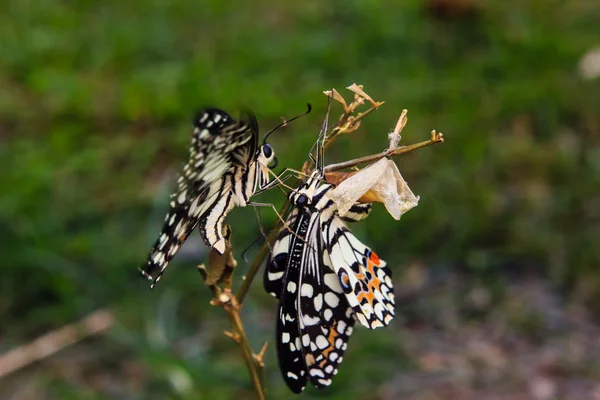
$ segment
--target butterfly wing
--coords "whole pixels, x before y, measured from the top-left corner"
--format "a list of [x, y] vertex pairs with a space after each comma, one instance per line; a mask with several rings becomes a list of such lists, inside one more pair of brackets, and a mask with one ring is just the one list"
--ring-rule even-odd
[[301, 258], [299, 275], [294, 294], [298, 316], [298, 322], [304, 360], [312, 383], [317, 387], [326, 386], [331, 383], [330, 376], [326, 376], [318, 364], [326, 358], [323, 353], [329, 346], [325, 333], [327, 329], [322, 327], [323, 323], [322, 314], [324, 305], [322, 239], [319, 233], [319, 212], [304, 210], [307, 215], [305, 219], [308, 223], [304, 237], [304, 243], [299, 252]]
[[348, 304], [336, 274], [333, 271], [330, 258], [327, 252], [323, 253], [324, 268], [322, 289], [323, 297], [323, 307], [321, 311], [321, 328], [324, 336], [327, 340], [327, 346], [321, 349], [322, 358], [315, 362], [309, 369], [309, 373], [312, 378], [313, 384], [317, 387], [328, 386], [331, 382], [332, 378], [337, 374], [339, 365], [343, 359], [343, 355], [347, 348], [347, 344], [355, 323], [353, 308]]
[[333, 377], [338, 373], [337, 367], [342, 360], [342, 356], [347, 347], [347, 343], [354, 321], [352, 317], [353, 311], [346, 299], [331, 265], [329, 255], [324, 251], [322, 236], [320, 232], [320, 212], [312, 212], [306, 238], [307, 242], [303, 249], [300, 278], [297, 290], [297, 307], [299, 311], [298, 317], [303, 354], [309, 377], [313, 385], [318, 388], [329, 386]]
[[[274, 253], [266, 281], [281, 288], [276, 334], [279, 364], [286, 384], [296, 394], [305, 389], [307, 378], [317, 387], [328, 386], [335, 375], [353, 325], [352, 310], [348, 305], [335, 275], [331, 270], [328, 280], [334, 289], [326, 289], [322, 251], [321, 238], [319, 231], [319, 213], [296, 209], [295, 229], [293, 234], [289, 231], [282, 233], [274, 248]], [[282, 273], [283, 277], [279, 280], [275, 273]], [[282, 247], [287, 242], [287, 251]], [[329, 321], [324, 320], [326, 315]]]
[[298, 218], [298, 209], [294, 208], [286, 221], [286, 227], [282, 228], [269, 256], [266, 264], [263, 283], [266, 292], [276, 298], [280, 297], [283, 287], [283, 277], [288, 263], [291, 240], [294, 236], [297, 228]]
[[351, 207], [350, 207], [343, 217], [341, 217], [344, 221], [349, 222], [357, 222], [362, 220], [369, 216], [372, 209], [372, 203], [356, 203]]
[[371, 329], [381, 326], [387, 326], [394, 316], [394, 306], [393, 287], [391, 279], [391, 271], [383, 260], [379, 259], [375, 252], [359, 241], [347, 228], [339, 217], [335, 213], [331, 213], [322, 220], [322, 232], [326, 249], [330, 255], [333, 268], [349, 303], [355, 311], [355, 316], [361, 324]]
[[[298, 298], [298, 288], [303, 260], [303, 250], [306, 245], [306, 236], [311, 216], [298, 210], [295, 225], [294, 235], [289, 234], [289, 244], [285, 266], [283, 257], [275, 258], [278, 270], [283, 266], [283, 278], [274, 280], [273, 288], [280, 287], [279, 297], [278, 318], [276, 329], [277, 352], [280, 369], [287, 385], [295, 394], [303, 391], [306, 385], [307, 378], [306, 374], [307, 368], [303, 354], [300, 333], [297, 298]], [[275, 269], [274, 263], [271, 263], [270, 268]], [[286, 254], [280, 251], [279, 255]]]
[[[170, 209], [165, 219], [160, 235], [151, 250], [146, 264], [141, 270], [142, 274], [153, 281], [151, 287], [155, 286], [171, 260], [192, 231], [202, 220], [207, 212], [218, 210], [220, 215], [207, 220], [221, 221], [233, 205], [232, 198], [224, 203], [223, 197], [231, 193], [232, 184], [229, 178], [235, 168], [250, 163], [257, 146], [258, 136], [256, 120], [252, 117], [247, 122], [236, 122], [224, 111], [216, 109], [206, 109], [197, 116], [190, 152], [190, 159], [184, 168], [183, 175], [179, 178], [177, 191], [171, 196]], [[220, 234], [220, 224], [215, 226]]]

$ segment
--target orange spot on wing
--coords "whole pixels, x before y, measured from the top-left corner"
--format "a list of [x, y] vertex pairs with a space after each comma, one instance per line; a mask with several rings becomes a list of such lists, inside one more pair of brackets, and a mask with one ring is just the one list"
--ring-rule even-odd
[[[360, 304], [364, 298], [366, 299], [369, 305], [373, 306], [373, 303], [376, 299], [375, 293], [380, 291], [383, 282], [380, 280], [375, 271], [375, 267], [380, 260], [375, 253], [372, 253], [367, 261], [367, 266], [364, 268], [371, 273], [371, 279], [367, 280], [366, 275], [362, 271], [358, 274], [355, 274], [357, 278], [367, 284], [368, 290], [363, 290], [357, 294], [357, 298]], [[373, 259], [374, 257], [377, 262], [377, 264]]]
[[376, 253], [372, 251], [371, 251], [369, 259], [376, 265], [379, 265], [380, 263], [380, 259]]
[[343, 282], [344, 286], [348, 286], [350, 284], [350, 280], [348, 275], [343, 275]]

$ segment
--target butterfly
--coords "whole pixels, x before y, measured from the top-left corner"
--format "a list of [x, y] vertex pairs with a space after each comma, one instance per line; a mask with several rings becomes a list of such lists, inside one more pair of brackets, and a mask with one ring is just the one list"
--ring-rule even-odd
[[236, 121], [224, 111], [216, 108], [206, 108], [199, 113], [194, 121], [194, 128], [188, 163], [184, 166], [183, 173], [178, 180], [178, 187], [175, 193], [171, 195], [170, 208], [163, 225], [161, 233], [151, 249], [146, 265], [139, 269], [145, 277], [152, 281], [152, 289], [162, 276], [169, 263], [192, 231], [198, 226], [204, 242], [213, 249], [221, 254], [225, 251], [225, 240], [222, 227], [224, 219], [234, 206], [244, 207], [249, 204], [250, 197], [271, 187], [269, 172], [278, 165], [273, 148], [266, 141], [268, 135], [284, 124], [304, 114], [291, 119], [268, 132], [264, 137], [263, 144], [259, 146], [258, 123], [253, 114], [249, 113], [241, 121]]
[[343, 218], [338, 215], [336, 204], [328, 197], [328, 192], [335, 187], [323, 182], [322, 169], [317, 169], [298, 189], [290, 192], [288, 198], [294, 207], [273, 246], [264, 275], [264, 286], [266, 291], [279, 300], [276, 336], [279, 365], [286, 383], [293, 392], [300, 393], [305, 387], [308, 379], [317, 388], [328, 386], [337, 372], [356, 321], [370, 329], [388, 325], [394, 316], [394, 303], [391, 271], [377, 254], [357, 239], [345, 226], [344, 221], [353, 222], [366, 218], [371, 210], [371, 204], [356, 203], [348, 210]]

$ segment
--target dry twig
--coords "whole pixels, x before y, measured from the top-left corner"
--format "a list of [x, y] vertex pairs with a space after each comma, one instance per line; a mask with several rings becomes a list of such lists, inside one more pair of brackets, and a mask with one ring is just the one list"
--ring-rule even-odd
[[[231, 275], [237, 263], [232, 254], [232, 248], [229, 240], [231, 233], [231, 228], [227, 227], [225, 235], [226, 242], [225, 251], [222, 255], [212, 249], [209, 258], [210, 265], [208, 270], [203, 264], [198, 266], [198, 270], [207, 285], [213, 294], [212, 305], [222, 307], [226, 312], [229, 319], [232, 331], [224, 333], [236, 342], [240, 348], [252, 381], [258, 399], [265, 400], [265, 391], [262, 376], [262, 372], [264, 365], [262, 361], [266, 347], [266, 343], [261, 351], [257, 354], [253, 352], [247, 338], [240, 315], [241, 304], [237, 297], [231, 291]], [[224, 282], [224, 289], [217, 286], [218, 282]], [[215, 278], [219, 271], [223, 272], [219, 277]]]
[[67, 325], [43, 335], [31, 342], [11, 350], [0, 357], [0, 378], [20, 369], [54, 354], [67, 347], [91, 336], [102, 334], [115, 324], [115, 318], [111, 311], [104, 309], [93, 312], [79, 321]]

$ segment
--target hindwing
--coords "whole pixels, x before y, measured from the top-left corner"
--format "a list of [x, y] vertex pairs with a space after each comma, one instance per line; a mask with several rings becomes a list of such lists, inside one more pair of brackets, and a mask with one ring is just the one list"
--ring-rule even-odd
[[391, 279], [391, 271], [384, 261], [378, 257], [376, 253], [357, 239], [348, 229], [336, 214], [332, 213], [322, 220], [321, 230], [325, 244], [325, 248], [330, 257], [333, 268], [349, 303], [355, 311], [355, 316], [360, 323], [370, 329], [388, 325], [394, 316], [394, 304], [393, 287]]

